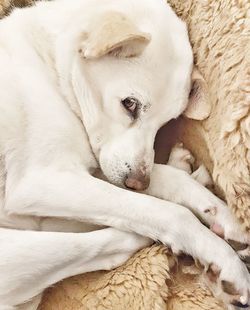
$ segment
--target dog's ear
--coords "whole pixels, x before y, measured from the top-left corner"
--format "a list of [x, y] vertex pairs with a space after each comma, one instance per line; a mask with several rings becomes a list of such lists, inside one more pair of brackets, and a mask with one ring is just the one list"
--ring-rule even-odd
[[120, 13], [116, 12], [108, 12], [91, 22], [91, 28], [88, 33], [84, 33], [79, 51], [84, 58], [89, 59], [95, 59], [108, 54], [119, 57], [132, 57], [141, 54], [151, 39], [150, 34], [140, 31], [132, 21]]
[[184, 112], [183, 114], [188, 118], [196, 120], [203, 120], [209, 117], [211, 111], [211, 107], [208, 96], [208, 92], [207, 85], [204, 79], [196, 67], [194, 67], [192, 75], [192, 85], [189, 97], [189, 100], [187, 108]]

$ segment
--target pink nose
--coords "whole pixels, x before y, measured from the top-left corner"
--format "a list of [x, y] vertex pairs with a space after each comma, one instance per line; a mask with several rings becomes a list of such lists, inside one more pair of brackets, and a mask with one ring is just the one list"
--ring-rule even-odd
[[125, 186], [130, 189], [138, 191], [142, 191], [148, 188], [150, 182], [150, 178], [144, 174], [140, 173], [134, 173], [130, 174], [129, 174], [125, 181]]

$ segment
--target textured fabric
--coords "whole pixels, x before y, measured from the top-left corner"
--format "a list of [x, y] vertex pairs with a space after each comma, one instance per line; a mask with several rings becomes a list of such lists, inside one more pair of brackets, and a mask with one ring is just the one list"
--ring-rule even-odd
[[95, 272], [67, 279], [45, 293], [40, 310], [91, 310], [95, 309], [100, 310], [186, 310], [202, 309], [207, 310], [225, 310], [226, 308], [217, 300], [212, 295], [203, 283], [200, 269], [192, 264], [187, 265], [185, 259], [181, 259], [177, 262], [176, 258], [162, 246], [153, 246], [139, 252], [124, 265], [111, 272]]
[[[250, 52], [250, 0], [206, 0], [200, 1], [196, 0], [168, 0], [178, 14], [188, 25], [196, 63], [208, 84], [209, 94], [212, 106], [211, 116], [204, 122], [186, 121], [184, 128], [190, 133], [183, 138], [196, 156], [202, 160], [213, 162], [207, 165], [211, 172], [216, 185], [236, 215], [241, 221], [247, 230], [250, 230]], [[192, 142], [189, 135], [196, 136], [196, 132], [202, 138], [202, 142], [208, 150], [210, 159], [201, 157], [207, 152], [200, 152], [198, 145]]]
[[131, 259], [127, 263], [113, 271], [109, 272], [97, 272], [91, 273], [78, 277], [74, 277], [61, 283], [56, 287], [48, 290], [44, 298], [44, 303], [40, 310], [55, 310], [60, 309], [73, 310], [91, 310], [96, 309], [100, 310], [109, 309], [126, 310], [130, 309], [159, 310], [163, 310], [166, 306], [165, 301], [168, 295], [168, 289], [165, 280], [170, 279], [169, 272], [169, 257], [163, 247], [153, 247], [142, 250]]
[[11, 1], [9, 0], [1, 0], [0, 3], [0, 18], [1, 18], [9, 11], [10, 7], [10, 5]]
[[4, 17], [7, 14], [15, 7], [22, 7], [26, 6], [31, 5], [34, 3], [34, 0], [0, 0], [0, 18]]

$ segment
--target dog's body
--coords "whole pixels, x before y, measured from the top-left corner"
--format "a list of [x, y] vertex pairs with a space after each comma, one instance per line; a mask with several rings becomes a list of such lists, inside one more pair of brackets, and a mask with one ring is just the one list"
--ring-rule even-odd
[[[130, 0], [114, 1], [81, 0], [69, 1], [60, 0], [49, 3], [40, 3], [35, 7], [16, 11], [0, 23], [0, 208], [0, 309], [13, 309], [33, 298], [32, 308], [36, 308], [41, 293], [48, 286], [66, 277], [89, 271], [112, 268], [122, 263], [136, 251], [150, 243], [150, 238], [166, 243], [176, 252], [183, 251], [197, 258], [205, 265], [216, 264], [220, 271], [219, 279], [232, 282], [237, 291], [237, 296], [228, 295], [219, 280], [217, 284], [223, 298], [230, 302], [248, 303], [249, 279], [246, 269], [234, 251], [221, 239], [201, 224], [187, 208], [195, 212], [209, 225], [221, 225], [225, 237], [249, 244], [249, 235], [243, 233], [224, 204], [184, 172], [172, 167], [153, 164], [153, 142], [157, 130], [166, 122], [182, 113], [187, 106], [192, 66], [192, 55], [185, 26], [163, 1], [143, 0], [135, 1]], [[99, 168], [110, 183], [101, 180], [93, 176]], [[124, 183], [128, 188], [144, 191], [144, 195], [123, 189]], [[98, 225], [115, 227], [102, 229]], [[185, 208], [174, 203], [183, 204]]]

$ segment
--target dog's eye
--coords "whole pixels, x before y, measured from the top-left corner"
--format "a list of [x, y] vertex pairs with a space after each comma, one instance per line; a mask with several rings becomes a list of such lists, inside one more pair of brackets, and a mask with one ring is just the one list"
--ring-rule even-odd
[[133, 117], [136, 117], [137, 109], [139, 101], [136, 98], [132, 97], [128, 97], [124, 99], [121, 102], [123, 106], [124, 106], [126, 110], [130, 112]]

